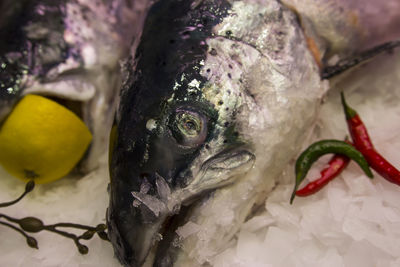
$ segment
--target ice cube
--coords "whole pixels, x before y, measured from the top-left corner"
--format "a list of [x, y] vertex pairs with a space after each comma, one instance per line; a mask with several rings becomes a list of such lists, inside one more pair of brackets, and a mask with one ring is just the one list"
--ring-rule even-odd
[[297, 243], [298, 237], [295, 231], [284, 230], [277, 227], [271, 226], [268, 230], [264, 241], [263, 248], [264, 253], [261, 255], [265, 261], [273, 266], [279, 266], [285, 259], [287, 257], [294, 251], [298, 244]]
[[378, 223], [382, 223], [385, 219], [382, 215], [383, 207], [382, 203], [382, 199], [379, 197], [364, 197], [362, 203], [362, 207], [360, 213], [360, 218], [364, 219], [365, 220]]
[[338, 251], [334, 248], [329, 248], [323, 256], [318, 262], [316, 265], [316, 266], [321, 267], [344, 267], [344, 264], [343, 259], [341, 255], [339, 255]]
[[263, 253], [264, 249], [263, 247], [262, 249], [262, 238], [261, 238], [254, 233], [249, 232], [244, 230], [242, 230], [239, 234], [238, 239], [237, 248], [236, 252], [238, 257], [239, 258], [243, 260], [258, 260]]
[[277, 220], [281, 223], [289, 224], [293, 226], [297, 227], [299, 223], [300, 217], [299, 213], [296, 207], [292, 206], [288, 203], [279, 204], [273, 203], [271, 203], [267, 201], [266, 206], [266, 210]]
[[242, 229], [250, 232], [254, 232], [270, 225], [275, 222], [275, 220], [271, 215], [267, 214], [264, 215], [256, 216], [247, 221], [242, 227]]
[[344, 261], [346, 266], [357, 266], [370, 267], [374, 267], [374, 261], [373, 257], [371, 253], [367, 253], [370, 251], [370, 244], [367, 243], [369, 242], [363, 241], [355, 241], [357, 242], [352, 242], [352, 243], [346, 252], [344, 256]]
[[193, 222], [189, 221], [184, 225], [180, 227], [177, 228], [176, 232], [180, 237], [184, 239], [189, 236], [198, 232], [201, 228], [200, 226]]
[[372, 183], [370, 178], [369, 178], [364, 174], [362, 172], [359, 167], [360, 166], [355, 166], [355, 164], [350, 164], [351, 169], [348, 171], [346, 176], [344, 176], [344, 180], [348, 187], [350, 192], [354, 195], [367, 195], [374, 194], [375, 191], [376, 193], [376, 189]]
[[360, 220], [355, 218], [349, 217], [348, 217], [344, 219], [344, 220], [342, 228], [344, 233], [348, 234], [350, 237], [357, 241], [360, 241], [366, 238], [368, 231], [368, 230], [364, 223]]
[[327, 190], [327, 196], [329, 203], [330, 210], [335, 221], [339, 221], [338, 222], [342, 220], [346, 213], [351, 200], [351, 198], [347, 195], [345, 190], [341, 188], [335, 187], [328, 187]]

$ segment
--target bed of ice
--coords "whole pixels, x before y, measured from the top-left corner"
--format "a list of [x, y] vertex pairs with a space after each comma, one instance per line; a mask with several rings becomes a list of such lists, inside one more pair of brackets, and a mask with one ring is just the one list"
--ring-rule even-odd
[[[400, 187], [389, 183], [376, 174], [374, 180], [369, 180], [355, 163], [351, 163], [344, 173], [315, 195], [305, 198], [296, 198], [293, 205], [288, 204], [294, 180], [293, 166], [289, 166], [280, 179], [280, 183], [268, 197], [265, 203], [265, 208], [244, 224], [229, 248], [210, 260], [214, 267], [293, 267], [310, 267], [314, 266], [323, 267], [357, 266], [370, 267], [391, 267], [400, 266]], [[337, 82], [327, 96], [314, 135], [314, 140], [331, 138], [343, 139], [347, 132], [346, 125], [340, 103], [339, 92], [344, 89], [349, 104], [358, 111], [367, 125], [376, 148], [398, 168], [400, 168], [400, 52], [393, 54], [383, 55]], [[74, 177], [65, 178], [51, 184], [38, 186], [20, 204], [7, 208], [3, 208], [0, 212], [16, 217], [35, 216], [41, 218], [47, 224], [66, 221], [94, 225], [105, 221], [105, 213], [108, 203], [107, 185], [108, 181], [107, 156], [103, 156], [102, 167], [82, 179]], [[46, 232], [34, 234], [39, 243], [39, 250], [29, 248], [21, 235], [5, 227], [0, 227], [0, 266], [76, 266], [83, 267], [120, 266], [114, 257], [111, 245], [96, 237], [84, 243], [90, 247], [89, 255], [80, 255], [71, 240]], [[0, 202], [15, 199], [23, 190], [24, 184], [0, 169]], [[330, 157], [324, 157], [309, 174], [308, 179], [315, 179], [319, 172], [317, 168], [321, 168]], [[181, 234], [190, 233], [195, 224], [179, 229]], [[306, 145], [313, 141], [308, 140]]]

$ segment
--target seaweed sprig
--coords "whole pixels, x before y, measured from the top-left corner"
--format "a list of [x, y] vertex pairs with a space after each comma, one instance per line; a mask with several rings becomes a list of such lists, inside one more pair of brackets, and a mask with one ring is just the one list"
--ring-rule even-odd
[[[38, 243], [36, 239], [27, 233], [37, 233], [43, 231], [51, 232], [73, 240], [80, 254], [87, 254], [89, 250], [88, 247], [80, 242], [82, 240], [89, 240], [96, 234], [103, 240], [109, 241], [106, 231], [106, 224], [98, 224], [96, 227], [73, 223], [59, 223], [47, 225], [45, 224], [39, 219], [35, 217], [27, 217], [19, 219], [0, 213], [0, 218], [5, 220], [0, 220], [0, 224], [12, 229], [24, 236], [29, 247], [38, 249]], [[25, 187], [25, 191], [17, 199], [8, 202], [0, 203], [0, 207], [7, 207], [17, 203], [26, 195], [34, 189], [35, 184], [33, 180], [30, 180]], [[58, 228], [71, 228], [81, 230], [86, 230], [81, 235], [77, 235]]]
[[18, 202], [26, 195], [34, 189], [35, 185], [34, 181], [32, 180], [30, 180], [26, 185], [23, 194], [22, 194], [16, 199], [12, 201], [1, 203], [0, 204], [0, 208], [3, 207], [7, 207], [17, 203]]

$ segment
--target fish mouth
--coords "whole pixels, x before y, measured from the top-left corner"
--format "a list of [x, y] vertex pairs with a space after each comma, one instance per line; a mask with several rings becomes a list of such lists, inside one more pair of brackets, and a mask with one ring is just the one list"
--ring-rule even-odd
[[[40, 95], [55, 102], [66, 108], [72, 112], [77, 116], [83, 121], [84, 121], [83, 112], [83, 107], [84, 103], [83, 102], [70, 99], [66, 98], [61, 98], [59, 97]], [[88, 127], [89, 126], [85, 123], [86, 126]]]
[[221, 153], [209, 159], [203, 163], [198, 174], [184, 188], [170, 188], [168, 181], [156, 173], [152, 177], [152, 182], [143, 180], [139, 190], [126, 190], [127, 184], [116, 180], [116, 177], [112, 179], [110, 190], [110, 204], [107, 214], [107, 220], [110, 238], [117, 258], [126, 266], [141, 266], [145, 263], [155, 266], [171, 266], [179, 250], [177, 246], [179, 239], [175, 230], [187, 222], [192, 207], [210, 197], [215, 190], [235, 182], [239, 177], [250, 169], [254, 165], [255, 156], [246, 150], [238, 149]]
[[96, 89], [92, 83], [88, 82], [88, 78], [86, 74], [79, 74], [77, 70], [71, 70], [66, 73], [61, 74], [57, 78], [43, 81], [39, 83], [38, 82], [34, 82], [23, 91], [23, 95], [34, 94], [42, 96], [54, 101], [68, 109], [78, 116], [89, 127], [87, 120], [85, 118], [84, 109], [84, 105], [93, 98], [96, 92]]
[[[191, 200], [190, 204], [186, 203], [181, 205], [174, 211], [161, 212], [158, 216], [154, 216], [154, 213], [145, 207], [141, 206], [136, 208], [143, 216], [140, 218], [134, 215], [124, 222], [131, 222], [127, 225], [121, 224], [121, 220], [115, 220], [111, 214], [113, 210], [110, 206], [107, 212], [107, 218], [108, 230], [110, 239], [114, 246], [115, 255], [124, 266], [130, 266], [134, 267], [146, 265], [157, 266], [172, 266], [175, 258], [177, 247], [175, 230], [186, 223], [188, 215], [192, 206], [196, 203], [205, 199], [212, 193], [212, 189], [197, 196]], [[148, 218], [153, 216], [153, 219]]]

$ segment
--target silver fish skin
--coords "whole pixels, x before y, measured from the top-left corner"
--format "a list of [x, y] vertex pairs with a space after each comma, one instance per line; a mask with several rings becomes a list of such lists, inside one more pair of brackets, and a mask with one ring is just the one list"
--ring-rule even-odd
[[[109, 234], [117, 257], [124, 266], [194, 266], [206, 264], [212, 256], [221, 251], [232, 238], [259, 199], [264, 199], [275, 183], [275, 179], [298, 152], [316, 118], [322, 98], [328, 87], [327, 81], [321, 80], [319, 68], [307, 45], [306, 39], [294, 12], [275, 0], [245, 0], [241, 1], [221, 0], [159, 0], [151, 7], [144, 25], [141, 41], [131, 62], [127, 80], [123, 87], [112, 142], [110, 169], [110, 203], [107, 215]], [[186, 236], [177, 234], [176, 229], [187, 223], [194, 225], [194, 231]]]
[[132, 37], [138, 33], [142, 26], [144, 7], [143, 3], [148, 1], [116, 0], [95, 1], [91, 0], [27, 0], [17, 1], [5, 0], [0, 3], [0, 12], [5, 15], [0, 20], [0, 40], [8, 40], [0, 45], [0, 121], [4, 120], [18, 100], [24, 95], [33, 93], [56, 99], [76, 113], [82, 118], [93, 134], [93, 140], [86, 157], [79, 167], [80, 171], [87, 172], [97, 167], [99, 157], [107, 147], [109, 130], [111, 126], [118, 97], [121, 83], [120, 60], [126, 57], [129, 52]]

